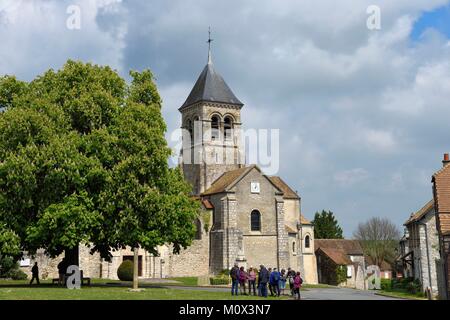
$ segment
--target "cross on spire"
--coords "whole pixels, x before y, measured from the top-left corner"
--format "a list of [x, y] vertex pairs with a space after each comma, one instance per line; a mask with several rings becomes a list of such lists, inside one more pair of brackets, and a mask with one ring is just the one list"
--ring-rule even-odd
[[208, 64], [211, 64], [212, 63], [211, 54], [211, 45], [212, 41], [213, 41], [215, 40], [211, 39], [211, 29], [209, 26], [208, 33], [209, 34], [207, 44], [208, 42]]

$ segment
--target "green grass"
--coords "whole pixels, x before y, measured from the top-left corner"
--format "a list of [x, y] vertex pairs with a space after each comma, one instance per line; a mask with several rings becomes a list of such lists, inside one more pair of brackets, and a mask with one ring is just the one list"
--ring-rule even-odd
[[428, 299], [421, 297], [416, 296], [418, 295], [413, 294], [403, 291], [398, 291], [384, 290], [380, 290], [376, 292], [378, 293], [377, 294], [383, 295], [391, 297], [402, 298], [407, 299], [422, 300], [426, 300]]
[[[79, 290], [70, 290], [64, 287], [59, 287], [55, 285], [51, 285], [49, 281], [42, 281], [40, 286], [35, 285], [29, 286], [27, 281], [0, 281], [0, 300], [185, 300], [254, 300], [262, 298], [250, 296], [242, 296], [232, 297], [229, 292], [219, 292], [196, 290], [169, 288], [165, 288], [159, 285], [142, 285], [145, 291], [139, 292], [130, 292], [131, 283], [104, 279], [100, 280], [93, 280], [91, 287], [83, 287]], [[269, 298], [267, 299], [274, 300], [280, 298]]]
[[178, 282], [180, 283], [168, 283], [168, 285], [178, 285], [195, 287], [198, 286], [198, 278], [196, 277], [176, 277], [174, 278], [168, 278], [168, 280], [173, 280]]

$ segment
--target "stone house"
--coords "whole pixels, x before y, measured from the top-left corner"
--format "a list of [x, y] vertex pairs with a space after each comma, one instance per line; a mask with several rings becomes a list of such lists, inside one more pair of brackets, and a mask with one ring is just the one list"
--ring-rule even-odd
[[[365, 277], [366, 262], [363, 250], [358, 240], [334, 239], [315, 239], [315, 253], [317, 261], [318, 279], [319, 283], [348, 287], [362, 290], [367, 289]], [[346, 269], [346, 278], [344, 282], [338, 283], [336, 270], [340, 268]]]
[[433, 192], [434, 198], [434, 207], [436, 218], [436, 224], [439, 240], [439, 246], [440, 258], [437, 264], [438, 284], [439, 295], [441, 299], [450, 299], [450, 164], [449, 153], [444, 154], [443, 168], [435, 173], [432, 177]]
[[424, 293], [428, 287], [433, 295], [437, 295], [438, 291], [436, 262], [439, 258], [439, 243], [436, 225], [436, 220], [434, 204], [434, 200], [431, 200], [419, 210], [411, 215], [409, 219], [404, 223], [405, 229], [405, 233], [403, 241], [408, 242], [404, 244], [404, 250], [400, 259], [403, 273], [405, 277], [413, 277], [421, 282]]

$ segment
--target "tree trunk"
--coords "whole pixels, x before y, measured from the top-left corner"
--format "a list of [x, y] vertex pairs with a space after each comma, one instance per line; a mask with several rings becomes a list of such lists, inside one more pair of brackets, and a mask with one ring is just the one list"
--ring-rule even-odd
[[138, 289], [138, 249], [136, 246], [134, 249], [134, 259], [133, 268], [134, 266], [133, 273], [133, 289], [136, 290]]

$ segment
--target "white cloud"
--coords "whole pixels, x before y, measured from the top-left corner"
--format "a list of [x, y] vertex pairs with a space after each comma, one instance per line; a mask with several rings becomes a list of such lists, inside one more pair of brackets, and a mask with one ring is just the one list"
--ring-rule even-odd
[[362, 168], [356, 168], [354, 169], [346, 170], [335, 173], [333, 178], [339, 185], [347, 187], [365, 181], [369, 176], [369, 172], [366, 170]]
[[[75, 0], [82, 8], [82, 30], [70, 31], [65, 28], [66, 6], [74, 1], [49, 1], [22, 0], [20, 14], [12, 6], [0, 13], [0, 74], [11, 73], [28, 80], [51, 67], [59, 67], [69, 58], [111, 65], [125, 76], [129, 69], [151, 68], [156, 76], [164, 103], [163, 110], [170, 132], [180, 125], [179, 109], [206, 61], [206, 39], [208, 25], [213, 28], [213, 56], [216, 67], [236, 94], [245, 104], [242, 113], [243, 126], [247, 128], [281, 128], [280, 173], [295, 189], [301, 190], [304, 210], [307, 214], [326, 207], [334, 209], [348, 233], [352, 231], [353, 217], [360, 216], [362, 207], [366, 209], [364, 215], [375, 215], [382, 211], [395, 210], [393, 217], [400, 223], [412, 206], [420, 206], [421, 194], [429, 194], [429, 181], [419, 182], [440, 167], [439, 159], [444, 151], [449, 151], [450, 51], [449, 39], [431, 28], [417, 41], [410, 40], [410, 32], [420, 14], [450, 3], [446, 0], [380, 0], [382, 27], [381, 31], [368, 31], [366, 25], [366, 9], [373, 0], [341, 0], [338, 5], [332, 0], [280, 1], [258, 0], [221, 2], [204, 0], [141, 1]], [[359, 187], [348, 192], [334, 189], [336, 184]], [[400, 186], [401, 178], [404, 188], [389, 188], [389, 184]], [[379, 202], [380, 193], [385, 199]]]

